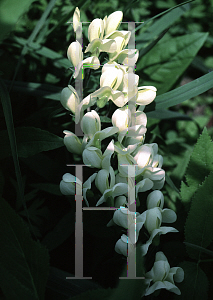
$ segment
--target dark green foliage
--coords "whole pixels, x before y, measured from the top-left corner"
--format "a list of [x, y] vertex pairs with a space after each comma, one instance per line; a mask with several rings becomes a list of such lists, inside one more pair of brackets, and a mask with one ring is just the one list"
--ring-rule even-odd
[[48, 275], [49, 256], [48, 255], [47, 249], [38, 242], [33, 241], [26, 225], [24, 225], [23, 221], [3, 198], [1, 198], [0, 203], [0, 265], [1, 272], [0, 273], [0, 286], [7, 299], [11, 300], [20, 299], [26, 300], [31, 299], [40, 300], [44, 299], [45, 288]]

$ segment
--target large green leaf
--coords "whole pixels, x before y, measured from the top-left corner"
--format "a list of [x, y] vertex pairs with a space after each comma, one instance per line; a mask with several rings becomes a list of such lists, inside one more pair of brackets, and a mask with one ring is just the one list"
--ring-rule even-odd
[[154, 22], [154, 24], [149, 27], [146, 31], [135, 38], [136, 42], [136, 46], [138, 50], [140, 50], [147, 46], [148, 43], [154, 39], [155, 39], [164, 31], [168, 28], [180, 17], [187, 11], [190, 7], [189, 3], [186, 4], [175, 8], [164, 15], [158, 20]]
[[199, 266], [199, 265], [193, 262], [184, 261], [184, 262], [180, 264], [180, 267], [182, 267], [184, 271], [184, 281], [177, 285], [180, 288], [181, 292], [181, 296], [177, 295], [175, 296], [175, 300], [181, 299], [194, 300], [207, 300], [208, 298], [208, 280], [206, 275]]
[[[63, 88], [58, 87], [53, 85], [30, 82], [27, 82], [15, 81], [13, 85], [13, 91], [16, 91], [21, 92], [25, 94], [33, 95], [35, 97], [40, 97], [59, 101], [60, 99], [60, 94]], [[12, 81], [6, 80], [4, 82], [9, 89], [9, 87]]]
[[[18, 156], [21, 157], [28, 157], [40, 152], [45, 151], [52, 150], [63, 146], [64, 144], [62, 138], [55, 135], [47, 131], [32, 127], [20, 127], [15, 129], [16, 138], [17, 142]], [[1, 159], [11, 155], [11, 153], [9, 141], [8, 134], [6, 130], [0, 132], [0, 137], [3, 146], [1, 148], [0, 157]]]
[[185, 101], [203, 93], [213, 87], [213, 72], [211, 72], [191, 82], [175, 89], [162, 95], [157, 96], [155, 100], [156, 105], [156, 109], [165, 109], [181, 103]]
[[51, 59], [53, 64], [58, 67], [61, 67], [68, 68], [72, 65], [67, 58], [65, 58], [58, 53], [53, 50], [39, 44], [40, 43], [32, 42], [28, 43], [28, 42], [26, 39], [22, 38], [14, 37], [14, 40], [19, 44], [23, 46], [28, 45], [28, 50], [34, 53], [36, 53], [44, 57]]
[[40, 300], [44, 299], [45, 288], [48, 276], [49, 264], [49, 258], [47, 250], [38, 242], [33, 241], [30, 235], [28, 228], [24, 224], [22, 220], [9, 205], [5, 200], [1, 198], [0, 203], [0, 265], [1, 270], [0, 275], [0, 286], [7, 299], [12, 300], [22, 299], [23, 300]]
[[[209, 176], [205, 179], [204, 183], [200, 186], [193, 197], [191, 207], [186, 221], [185, 228], [185, 234], [186, 242], [200, 246], [204, 248], [209, 246], [213, 239], [213, 230], [212, 232], [213, 224], [213, 184], [212, 186], [213, 178], [213, 172], [211, 172]], [[199, 259], [201, 251], [194, 249], [191, 247], [187, 247], [187, 251], [191, 258]], [[197, 171], [199, 174], [199, 167]]]
[[29, 8], [31, 4], [35, 0], [24, 0], [20, 1], [14, 0], [0, 0], [0, 41], [2, 41], [8, 34], [11, 30], [13, 30], [18, 21], [22, 14], [26, 12]]
[[213, 169], [213, 155], [212, 157], [213, 149], [213, 143], [205, 127], [196, 144], [192, 153], [190, 159], [186, 172], [186, 179], [187, 185], [183, 181], [181, 184], [181, 197], [184, 204], [189, 203], [193, 195], [197, 189], [202, 183], [205, 179]]
[[137, 64], [137, 70], [143, 70], [143, 85], [148, 86], [154, 85], [157, 89], [159, 94], [167, 92], [174, 84], [190, 64], [205, 41], [209, 33], [193, 33], [170, 39], [163, 38], [160, 42], [145, 55], [141, 58]]

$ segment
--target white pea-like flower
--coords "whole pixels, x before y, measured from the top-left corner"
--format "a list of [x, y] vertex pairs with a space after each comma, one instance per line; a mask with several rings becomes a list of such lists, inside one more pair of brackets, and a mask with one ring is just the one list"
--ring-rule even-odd
[[91, 42], [96, 39], [103, 39], [104, 31], [104, 23], [102, 19], [99, 19], [97, 18], [93, 20], [90, 24], [88, 30], [88, 36], [89, 42]]
[[101, 169], [98, 173], [96, 177], [95, 183], [97, 188], [99, 189], [102, 194], [106, 191], [104, 190], [111, 189], [115, 184], [115, 176], [113, 168], [110, 165], [109, 170], [109, 171], [105, 169]]
[[89, 147], [85, 148], [82, 154], [84, 164], [89, 166], [93, 168], [97, 168], [101, 169], [102, 159], [103, 158], [101, 150], [95, 147]]
[[160, 225], [163, 223], [172, 223], [176, 221], [177, 217], [176, 213], [173, 210], [169, 209], [162, 209], [159, 207], [154, 207], [152, 208], [147, 210], [141, 214], [141, 218], [145, 219], [144, 227], [146, 228], [150, 235], [149, 239], [146, 243], [141, 246], [142, 253], [143, 257], [147, 252], [149, 247], [153, 241], [153, 240], [157, 235], [159, 236], [162, 234], [166, 234], [170, 232], [177, 232], [179, 231], [172, 227], [162, 226]]
[[67, 86], [69, 87], [65, 87], [62, 91], [60, 97], [60, 101], [64, 108], [71, 111], [74, 115], [76, 112], [77, 108], [80, 103], [80, 100], [78, 95], [75, 89], [70, 85]]
[[69, 173], [67, 173], [63, 175], [62, 180], [60, 183], [60, 190], [62, 194], [67, 195], [75, 195], [77, 186], [80, 188], [82, 187], [82, 183], [78, 178], [71, 174]]
[[143, 87], [138, 87], [138, 93], [136, 101], [136, 104], [141, 105], [147, 105], [151, 103], [155, 98], [156, 97], [156, 93], [157, 89], [153, 86], [141, 86]]
[[83, 184], [83, 187], [81, 180], [69, 173], [65, 173], [67, 174], [64, 174], [60, 183], [60, 190], [62, 194], [67, 195], [75, 195], [79, 192], [81, 195], [83, 192], [83, 197], [85, 201], [87, 206], [89, 206], [89, 204], [86, 195], [88, 189], [91, 189], [91, 185], [92, 183], [95, 179], [97, 175], [97, 173], [92, 174]]
[[182, 294], [181, 293], [179, 289], [175, 284], [175, 280], [177, 282], [182, 282], [184, 278], [184, 273], [183, 269], [179, 267], [175, 267], [171, 268], [166, 257], [162, 251], [156, 253], [155, 262], [153, 267], [150, 271], [145, 274], [146, 282], [148, 283], [148, 287], [147, 287], [145, 292], [145, 296], [147, 296], [151, 294], [155, 291], [161, 289], [165, 289], [178, 295]]
[[[115, 247], [115, 251], [119, 254], [121, 254], [127, 257], [128, 256], [132, 254], [130, 253], [133, 253], [135, 245], [134, 247], [134, 244], [130, 241], [132, 240], [128, 239], [127, 235], [123, 234], [122, 234], [121, 238], [116, 242]], [[128, 246], [129, 244], [129, 248]]]
[[164, 203], [164, 198], [163, 193], [159, 190], [155, 190], [153, 191], [148, 195], [147, 200], [147, 209], [150, 209], [156, 207], [161, 207], [159, 208], [163, 209]]
[[115, 11], [107, 17], [104, 18], [104, 25], [105, 35], [108, 35], [114, 31], [118, 28], [123, 18], [123, 12], [121, 11]]
[[128, 106], [125, 106], [115, 110], [112, 116], [112, 123], [115, 127], [119, 128], [119, 132], [123, 131], [123, 130], [128, 128], [130, 126], [131, 118], [131, 113], [129, 109], [128, 110]]
[[75, 68], [79, 65], [78, 64], [82, 62], [83, 58], [82, 48], [81, 44], [77, 41], [73, 42], [69, 45], [67, 52], [68, 59], [69, 59]]
[[96, 132], [101, 130], [101, 123], [100, 118], [98, 114], [95, 110], [90, 111], [92, 112], [87, 112], [83, 117], [81, 121], [81, 128], [86, 136], [87, 136], [91, 139], [94, 135]]
[[64, 143], [68, 151], [72, 153], [81, 155], [82, 153], [82, 144], [78, 137], [73, 133], [67, 130], [63, 131], [63, 132], [65, 135], [64, 139]]
[[[95, 56], [87, 57], [87, 58], [83, 60], [83, 55], [82, 48], [81, 44], [78, 41], [72, 42], [68, 48], [67, 53], [68, 58], [71, 62], [75, 69], [75, 71], [73, 75], [73, 79], [77, 77], [82, 66], [83, 66], [82, 71], [83, 71], [84, 68], [88, 68], [97, 69], [100, 67], [100, 63], [98, 58]], [[84, 76], [83, 72], [82, 72], [82, 76]]]

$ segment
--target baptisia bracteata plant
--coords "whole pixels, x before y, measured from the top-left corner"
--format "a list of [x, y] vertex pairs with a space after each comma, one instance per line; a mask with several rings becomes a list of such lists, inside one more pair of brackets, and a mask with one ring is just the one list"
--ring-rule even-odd
[[[108, 60], [102, 67], [100, 79], [100, 87], [81, 100], [76, 90], [70, 84], [61, 91], [61, 104], [75, 116], [75, 123], [80, 125], [84, 135], [83, 139], [79, 139], [73, 132], [65, 130], [64, 144], [69, 152], [82, 156], [84, 164], [94, 169], [94, 173], [83, 183], [78, 178], [68, 173], [64, 174], [60, 186], [61, 192], [66, 195], [75, 195], [75, 186], [82, 184], [83, 190], [83, 195], [86, 205], [90, 205], [87, 195], [87, 191], [92, 189], [94, 183], [100, 194], [96, 206], [103, 204], [117, 208], [112, 219], [106, 226], [121, 226], [126, 230], [131, 227], [136, 229], [135, 239], [129, 239], [124, 233], [115, 245], [115, 251], [127, 257], [127, 243], [131, 244], [130, 250], [140, 238], [140, 231], [144, 231], [147, 237], [146, 242], [141, 245], [142, 256], [146, 255], [151, 244], [155, 246], [160, 244], [160, 235], [178, 231], [172, 227], [162, 226], [163, 223], [172, 223], [176, 221], [176, 213], [170, 209], [164, 208], [164, 197], [161, 191], [165, 181], [165, 172], [162, 168], [164, 158], [158, 154], [158, 147], [156, 143], [149, 144], [145, 143], [147, 119], [143, 109], [155, 99], [157, 89], [153, 86], [144, 86], [138, 87], [139, 81], [139, 76], [135, 74], [129, 66], [136, 63], [139, 53], [137, 49], [125, 49], [131, 36], [131, 31], [119, 31], [118, 28], [124, 15], [121, 11], [117, 11], [102, 19], [95, 19], [89, 24], [88, 35], [89, 44], [86, 48], [85, 53], [90, 53], [91, 56], [84, 58], [81, 44], [77, 41], [72, 42], [68, 48], [67, 55], [75, 70], [72, 78], [77, 78], [80, 69], [89, 68], [96, 70], [101, 66], [99, 55], [103, 52], [108, 53]], [[181, 282], [184, 276], [182, 268], [171, 268], [163, 252], [158, 252], [152, 270], [146, 273], [145, 277], [148, 285], [145, 295], [149, 295], [156, 290], [163, 288], [180, 295], [180, 291], [174, 284], [174, 280]], [[142, 198], [142, 193], [150, 191], [146, 204], [146, 209], [142, 214], [129, 211], [128, 206], [128, 185], [135, 189], [135, 199], [130, 199], [130, 205], [136, 201], [138, 207]], [[108, 105], [112, 101], [117, 108], [112, 115], [112, 126], [103, 129], [98, 111]], [[75, 33], [80, 23], [80, 10], [76, 8], [73, 18], [73, 26]], [[135, 165], [135, 182], [129, 180], [127, 165]], [[103, 140], [113, 136], [107, 147], [103, 149]], [[128, 103], [134, 103], [136, 110], [133, 114], [129, 107]], [[112, 160], [117, 162], [117, 167], [112, 164]], [[131, 86], [129, 82], [135, 83]]]

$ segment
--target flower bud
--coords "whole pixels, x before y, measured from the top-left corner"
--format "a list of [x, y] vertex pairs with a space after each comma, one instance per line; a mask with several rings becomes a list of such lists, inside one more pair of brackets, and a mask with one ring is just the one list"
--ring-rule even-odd
[[74, 12], [73, 19], [73, 24], [74, 32], [76, 32], [79, 25], [80, 19], [80, 11], [78, 7], [77, 6]]
[[72, 111], [72, 113], [74, 113], [75, 114], [77, 107], [80, 103], [80, 100], [76, 91], [72, 86], [68, 85], [68, 87], [64, 88], [61, 93], [60, 98], [61, 103], [65, 109]]
[[78, 64], [82, 62], [83, 58], [82, 48], [81, 44], [77, 41], [76, 42], [72, 42], [68, 48], [67, 53], [68, 58], [71, 62], [75, 68], [79, 65]]
[[62, 194], [67, 195], [75, 195], [76, 191], [76, 186], [77, 184], [79, 189], [80, 188], [82, 187], [82, 183], [78, 178], [74, 176], [69, 173], [67, 173], [63, 175], [62, 180], [60, 183], [60, 189]]
[[104, 24], [102, 19], [97, 19], [99, 18], [95, 19], [90, 23], [88, 30], [88, 36], [89, 42], [91, 42], [95, 39], [101, 39], [103, 38], [104, 30]]
[[102, 157], [102, 155], [101, 150], [95, 147], [87, 147], [83, 152], [82, 157], [83, 155], [83, 160], [84, 164], [89, 166], [93, 168], [97, 168], [101, 169]]
[[105, 22], [105, 35], [107, 35], [111, 33], [117, 29], [121, 22], [123, 17], [123, 12], [121, 11], [117, 11], [113, 12], [113, 13], [109, 15]]
[[69, 131], [66, 130], [62, 132], [65, 134], [64, 141], [64, 143], [68, 151], [72, 153], [81, 155], [82, 153], [82, 144], [79, 139], [76, 135]]
[[81, 121], [81, 128], [86, 136], [87, 136], [91, 139], [94, 135], [96, 132], [101, 130], [101, 123], [100, 118], [96, 111], [92, 110], [91, 112], [87, 112], [83, 117]]
[[[115, 249], [116, 252], [123, 255], [127, 257], [128, 256], [132, 254], [130, 253], [133, 253], [134, 247], [134, 245], [128, 237], [124, 234], [123, 234], [120, 239], [116, 242]], [[129, 250], [130, 249], [127, 256], [127, 249]], [[128, 246], [128, 242], [130, 246], [129, 248]]]

